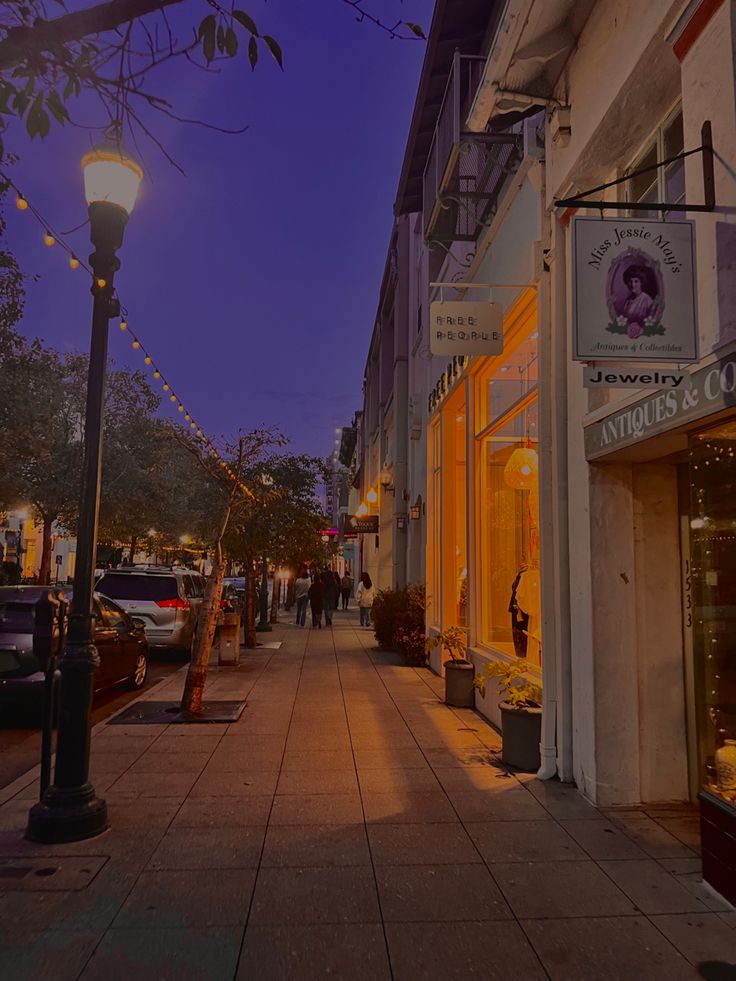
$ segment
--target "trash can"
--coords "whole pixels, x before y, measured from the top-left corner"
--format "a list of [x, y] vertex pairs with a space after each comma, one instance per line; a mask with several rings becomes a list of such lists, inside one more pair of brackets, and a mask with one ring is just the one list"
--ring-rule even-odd
[[240, 649], [240, 614], [232, 612], [225, 612], [223, 616], [223, 622], [218, 631], [218, 665], [223, 666], [235, 666], [239, 665]]

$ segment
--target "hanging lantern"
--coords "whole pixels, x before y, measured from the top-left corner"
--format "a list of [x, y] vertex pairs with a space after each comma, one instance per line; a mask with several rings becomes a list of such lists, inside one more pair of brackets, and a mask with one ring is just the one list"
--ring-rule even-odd
[[538, 467], [538, 456], [536, 450], [529, 447], [517, 447], [511, 455], [504, 469], [504, 479], [507, 485], [518, 490], [528, 490], [536, 483]]

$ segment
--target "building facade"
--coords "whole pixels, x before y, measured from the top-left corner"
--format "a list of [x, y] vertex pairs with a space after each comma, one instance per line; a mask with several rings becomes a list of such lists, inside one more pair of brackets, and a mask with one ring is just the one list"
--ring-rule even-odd
[[[732, 899], [736, 888], [736, 676], [733, 480], [736, 475], [736, 184], [736, 4], [730, 0], [576, 0], [513, 0], [484, 4], [437, 2], [400, 180], [391, 247], [366, 369], [360, 488], [363, 504], [371, 493], [381, 530], [362, 560], [380, 586], [421, 575], [422, 562], [397, 524], [404, 491], [411, 506], [421, 497], [421, 531], [413, 545], [424, 551], [430, 633], [454, 624], [467, 630], [469, 653], [479, 668], [490, 659], [512, 664], [522, 656], [544, 692], [540, 776], [573, 781], [588, 798], [603, 806], [700, 801], [705, 878]], [[682, 267], [694, 284], [699, 353], [671, 366], [686, 373], [681, 391], [649, 388], [662, 362], [652, 361], [647, 378], [586, 387], [584, 374], [621, 366], [609, 354], [638, 340], [645, 351], [666, 351], [675, 310], [662, 285], [672, 259], [662, 246], [662, 260], [635, 273], [596, 256], [608, 271], [612, 322], [601, 326], [600, 361], [581, 362], [573, 329], [579, 298], [573, 242], [584, 218], [608, 219], [612, 243], [646, 222], [692, 220], [693, 262]], [[503, 315], [503, 354], [432, 356], [427, 333], [431, 300], [493, 300]], [[475, 706], [498, 723], [498, 693], [490, 687]], [[616, 274], [627, 284], [617, 300]]]

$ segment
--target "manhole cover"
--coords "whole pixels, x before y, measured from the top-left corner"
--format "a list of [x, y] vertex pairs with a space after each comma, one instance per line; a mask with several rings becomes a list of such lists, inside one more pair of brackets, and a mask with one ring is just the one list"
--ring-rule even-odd
[[72, 856], [59, 858], [42, 857], [18, 859], [0, 858], [0, 891], [78, 891], [87, 887], [107, 861], [107, 856]]

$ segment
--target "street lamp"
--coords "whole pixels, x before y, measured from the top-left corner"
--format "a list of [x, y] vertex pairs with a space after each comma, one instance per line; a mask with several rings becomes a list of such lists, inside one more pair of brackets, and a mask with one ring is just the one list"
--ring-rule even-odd
[[51, 843], [80, 840], [95, 836], [107, 828], [107, 806], [97, 795], [89, 780], [90, 718], [94, 671], [100, 660], [94, 644], [93, 595], [100, 489], [103, 420], [109, 319], [120, 312], [113, 290], [114, 275], [120, 264], [115, 252], [120, 248], [128, 218], [134, 207], [142, 175], [141, 168], [115, 143], [91, 149], [82, 159], [85, 194], [88, 206], [91, 239], [96, 251], [89, 257], [93, 273], [93, 315], [86, 400], [84, 454], [73, 592], [66, 645], [59, 663], [62, 677], [54, 780], [39, 803], [31, 807], [26, 835], [30, 840]]

